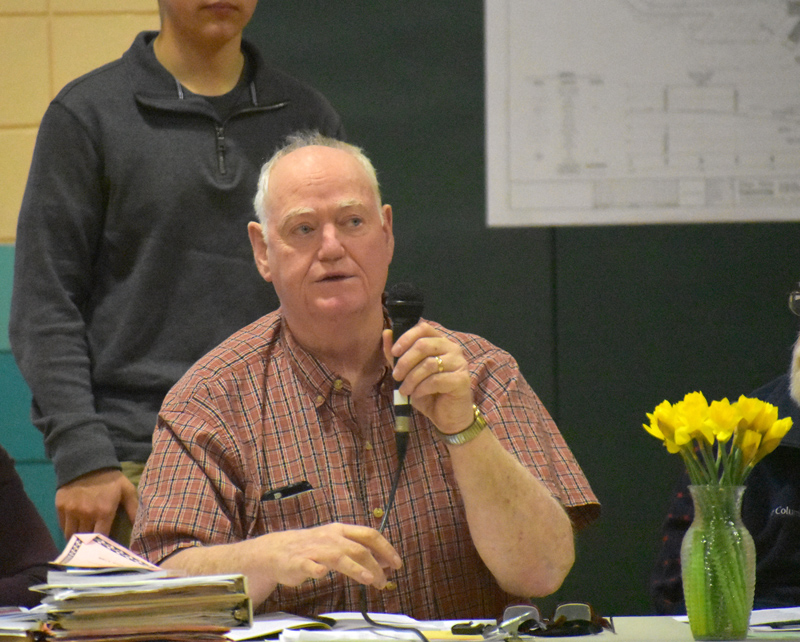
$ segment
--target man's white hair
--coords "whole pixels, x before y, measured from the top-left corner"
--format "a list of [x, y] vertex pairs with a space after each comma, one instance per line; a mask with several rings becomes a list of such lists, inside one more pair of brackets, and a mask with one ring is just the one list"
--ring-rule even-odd
[[256, 215], [263, 229], [263, 233], [266, 239], [267, 222], [269, 213], [268, 190], [271, 171], [279, 160], [292, 152], [305, 147], [314, 146], [323, 146], [344, 151], [352, 155], [365, 169], [374, 193], [382, 223], [383, 219], [382, 204], [377, 175], [373, 165], [360, 147], [323, 135], [316, 131], [306, 131], [295, 133], [287, 137], [284, 143], [262, 167], [258, 181], [257, 190], [253, 203]]
[[795, 402], [800, 406], [800, 335], [794, 345], [790, 374], [790, 395]]

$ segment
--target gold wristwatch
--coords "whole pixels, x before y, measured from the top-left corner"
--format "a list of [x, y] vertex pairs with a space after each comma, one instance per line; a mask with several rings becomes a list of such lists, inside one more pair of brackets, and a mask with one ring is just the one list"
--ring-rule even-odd
[[472, 440], [487, 427], [487, 423], [477, 406], [473, 403], [474, 418], [473, 422], [466, 428], [456, 433], [450, 434], [444, 433], [436, 429], [439, 439], [450, 445], [462, 445]]

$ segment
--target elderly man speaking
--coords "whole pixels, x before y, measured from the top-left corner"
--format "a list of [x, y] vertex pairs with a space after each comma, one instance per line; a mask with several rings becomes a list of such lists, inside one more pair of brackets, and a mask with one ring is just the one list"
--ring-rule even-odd
[[[420, 619], [496, 616], [514, 596], [547, 596], [560, 586], [574, 562], [574, 531], [598, 517], [599, 503], [548, 413], [524, 379], [512, 357], [480, 337], [452, 331], [425, 319], [397, 338], [390, 332], [382, 299], [394, 247], [392, 206], [381, 203], [374, 167], [357, 147], [314, 134], [295, 136], [262, 170], [256, 202], [258, 218], [248, 229], [258, 271], [274, 286], [282, 306], [240, 331], [200, 360], [172, 389], [161, 410], [143, 483], [132, 548], [162, 566], [199, 574], [236, 572], [247, 575], [252, 598], [259, 610], [305, 614], [359, 610], [361, 586], [367, 586], [369, 611], [404, 613]], [[405, 470], [383, 532], [378, 530], [398, 463], [393, 405], [395, 379], [412, 404]]]

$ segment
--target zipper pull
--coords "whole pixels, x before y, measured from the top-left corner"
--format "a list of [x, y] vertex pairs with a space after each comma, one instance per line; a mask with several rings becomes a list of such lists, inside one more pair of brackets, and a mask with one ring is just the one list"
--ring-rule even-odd
[[225, 148], [224, 126], [215, 124], [216, 134], [216, 145], [218, 168], [220, 174], [225, 175], [226, 173]]

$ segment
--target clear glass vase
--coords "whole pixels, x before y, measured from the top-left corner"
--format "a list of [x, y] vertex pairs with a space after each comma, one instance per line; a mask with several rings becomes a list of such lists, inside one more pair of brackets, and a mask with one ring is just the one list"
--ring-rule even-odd
[[746, 638], [753, 604], [755, 577], [755, 547], [751, 536], [741, 520], [741, 503], [745, 486], [705, 485], [689, 487], [693, 499], [695, 517], [684, 537], [681, 549], [682, 579], [689, 622], [694, 640], [741, 640]]

